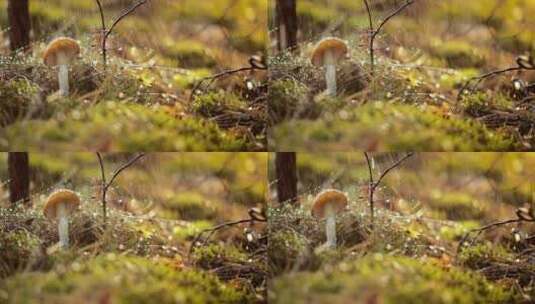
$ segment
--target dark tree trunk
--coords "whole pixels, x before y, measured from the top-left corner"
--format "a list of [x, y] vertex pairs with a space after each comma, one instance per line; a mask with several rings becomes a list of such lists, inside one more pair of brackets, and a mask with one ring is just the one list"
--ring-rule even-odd
[[29, 5], [28, 0], [8, 0], [7, 11], [8, 9], [8, 20], [10, 31], [9, 29], [10, 48], [13, 52], [21, 49], [28, 50], [30, 43], [30, 33], [31, 27], [29, 9]]
[[30, 182], [29, 155], [25, 152], [8, 152], [8, 163], [9, 185], [10, 201], [13, 206], [20, 203], [29, 204], [30, 198], [29, 194]]
[[296, 49], [297, 45], [297, 34], [298, 30], [297, 13], [296, 0], [276, 0], [276, 14], [277, 38], [277, 45], [279, 51], [283, 51], [287, 49]]
[[296, 154], [295, 152], [277, 152], [275, 157], [276, 169], [277, 187], [277, 191], [278, 199], [280, 203], [293, 203], [297, 202], [297, 177]]

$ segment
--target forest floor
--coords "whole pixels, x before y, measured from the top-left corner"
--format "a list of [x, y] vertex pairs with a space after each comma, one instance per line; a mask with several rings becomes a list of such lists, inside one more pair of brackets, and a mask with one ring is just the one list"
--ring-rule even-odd
[[[299, 28], [299, 50], [271, 56], [269, 63], [271, 76], [269, 99], [269, 145], [271, 149], [307, 151], [346, 151], [350, 150], [379, 151], [490, 151], [535, 150], [535, 92], [528, 87], [535, 79], [535, 73], [531, 70], [514, 71], [489, 77], [477, 85], [475, 80], [460, 97], [461, 89], [469, 79], [491, 71], [517, 67], [516, 56], [528, 55], [535, 45], [535, 24], [531, 16], [535, 11], [535, 4], [522, 1], [481, 0], [477, 1], [418, 1], [388, 21], [375, 40], [375, 63], [373, 73], [368, 49], [370, 37], [368, 16], [362, 1], [332, 0], [303, 0], [298, 2]], [[313, 66], [310, 59], [313, 47], [323, 36], [333, 36], [346, 40], [349, 46], [349, 55], [338, 64], [337, 79], [339, 89], [335, 97], [325, 95], [324, 69]], [[372, 18], [375, 29], [393, 11], [405, 1], [383, 1], [371, 4]], [[521, 86], [515, 89], [513, 79], [519, 79]]]
[[[107, 194], [108, 210], [106, 223], [102, 214], [100, 173], [96, 156], [91, 153], [65, 153], [59, 158], [53, 154], [31, 153], [32, 171], [32, 207], [10, 208], [6, 205], [6, 192], [1, 192], [0, 218], [0, 303], [30, 303], [38, 300], [42, 303], [263, 303], [266, 298], [267, 280], [265, 223], [257, 221], [223, 228], [212, 233], [199, 233], [222, 223], [249, 218], [249, 209], [262, 206], [266, 188], [266, 155], [255, 153], [211, 153], [190, 155], [161, 153], [149, 154], [121, 173]], [[81, 207], [69, 221], [70, 244], [68, 249], [58, 249], [57, 222], [43, 216], [43, 206], [50, 192], [61, 188], [73, 189], [81, 196]], [[114, 154], [104, 156], [107, 175], [127, 161], [132, 155]], [[5, 154], [0, 154], [0, 163], [5, 165]], [[3, 165], [0, 172], [6, 171]]]
[[[428, 153], [418, 154], [409, 159], [385, 178], [375, 197], [376, 209], [373, 224], [370, 215], [367, 187], [368, 170], [363, 155], [347, 153], [315, 154], [300, 153], [298, 157], [301, 194], [298, 206], [281, 206], [274, 203], [268, 212], [270, 233], [268, 261], [270, 274], [268, 294], [269, 303], [532, 303], [535, 298], [535, 224], [531, 222], [515, 223], [490, 229], [480, 234], [472, 233], [464, 239], [469, 231], [490, 223], [507, 219], [516, 219], [515, 207], [527, 206], [520, 202], [532, 201], [534, 176], [528, 168], [535, 164], [533, 156], [514, 154], [501, 155], [482, 153], [448, 155]], [[325, 249], [325, 221], [311, 216], [311, 210], [314, 197], [319, 191], [331, 187], [344, 191], [349, 195], [349, 207], [337, 215], [336, 226], [338, 242], [336, 249]], [[399, 158], [382, 155], [375, 159], [373, 171], [376, 178]]]
[[[0, 147], [4, 150], [28, 150], [45, 148], [49, 151], [93, 150], [156, 151], [252, 151], [266, 150], [266, 93], [265, 72], [259, 69], [235, 73], [199, 83], [204, 78], [225, 71], [250, 66], [249, 57], [263, 55], [266, 42], [266, 1], [226, 0], [209, 1], [179, 0], [164, 4], [157, 1], [150, 1], [119, 22], [108, 41], [108, 64], [105, 70], [101, 56], [100, 14], [94, 1], [31, 1], [30, 10], [32, 22], [32, 49], [29, 54], [9, 55], [7, 33], [4, 29], [0, 36], [0, 99], [4, 101], [0, 106]], [[81, 55], [70, 67], [70, 96], [62, 97], [58, 95], [57, 70], [44, 65], [42, 58], [47, 43], [57, 36], [70, 36], [81, 43]], [[133, 3], [128, 1], [106, 1], [103, 7], [108, 28], [119, 13]], [[6, 1], [0, 4], [0, 27], [7, 29]]]

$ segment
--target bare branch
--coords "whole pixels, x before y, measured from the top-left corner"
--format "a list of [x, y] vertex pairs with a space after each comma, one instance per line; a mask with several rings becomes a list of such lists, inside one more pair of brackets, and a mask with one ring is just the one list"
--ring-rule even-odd
[[519, 216], [517, 217], [518, 218], [499, 221], [488, 224], [479, 228], [476, 228], [469, 231], [462, 237], [457, 248], [457, 253], [459, 253], [462, 248], [466, 243], [468, 239], [472, 233], [476, 233], [475, 239], [479, 236], [484, 232], [501, 226], [517, 223], [526, 222], [530, 222], [534, 223], [535, 219], [531, 219], [525, 218]]
[[378, 35], [382, 29], [391, 19], [399, 14], [403, 11], [408, 7], [414, 3], [414, 0], [407, 0], [407, 2], [396, 9], [392, 12], [380, 23], [378, 27], [374, 30], [372, 19], [371, 10], [368, 1], [364, 0], [369, 20], [371, 37], [370, 36], [369, 49], [370, 54], [371, 74], [373, 78], [375, 71], [375, 55], [374, 46], [375, 40]]
[[235, 221], [225, 222], [226, 223], [219, 224], [213, 227], [202, 230], [193, 240], [190, 247], [189, 254], [191, 254], [197, 245], [204, 234], [208, 233], [207, 237], [200, 245], [206, 244], [214, 233], [224, 228], [242, 224], [248, 223], [252, 224], [256, 222], [267, 222], [267, 218], [262, 214], [259, 214], [254, 208], [249, 210], [249, 219], [243, 219]]
[[374, 180], [370, 158], [367, 152], [364, 152], [365, 157], [367, 162], [369, 174], [369, 199], [370, 211], [372, 226], [372, 230], [374, 225], [374, 197], [376, 189], [378, 188], [384, 178], [394, 169], [398, 167], [406, 160], [415, 154], [412, 152], [408, 153], [397, 161], [384, 171], [380, 175], [377, 181]]
[[112, 184], [122, 171], [128, 168], [134, 164], [134, 163], [146, 155], [144, 153], [140, 153], [133, 157], [128, 161], [114, 171], [109, 181], [107, 183], [105, 172], [103, 159], [100, 152], [96, 152], [98, 159], [101, 171], [101, 184], [102, 190], [101, 188], [102, 194], [101, 199], [103, 211], [104, 226], [106, 226], [107, 218], [107, 205], [106, 196], [109, 189]]
[[100, 13], [102, 30], [102, 43], [101, 48], [104, 68], [108, 67], [107, 66], [107, 49], [106, 47], [108, 38], [111, 34], [116, 26], [126, 17], [132, 13], [147, 2], [147, 0], [141, 0], [135, 4], [128, 8], [124, 10], [120, 15], [115, 18], [110, 27], [106, 29], [105, 19], [103, 9], [100, 0], [95, 0], [97, 4]]
[[[470, 78], [463, 86], [460, 90], [458, 96], [458, 100], [460, 100], [465, 93], [469, 92], [473, 92], [473, 91], [481, 82], [487, 78], [506, 73], [511, 72], [525, 70], [535, 70], [532, 68], [528, 69], [524, 67], [520, 66], [515, 66], [517, 67], [512, 67], [500, 70], [492, 71], [482, 75]], [[470, 89], [468, 88], [474, 80], [475, 81], [476, 81], [474, 88]]]
[[[101, 21], [101, 33], [102, 37], [104, 37], [106, 30], [106, 26], [104, 13], [102, 5], [100, 1], [101, 0], [95, 0], [97, 4], [99, 10]], [[107, 62], [107, 56], [105, 48], [104, 39], [102, 39], [102, 44], [101, 46], [103, 51], [102, 52], [103, 62], [105, 66]]]
[[235, 69], [231, 70], [227, 70], [213, 75], [202, 78], [193, 86], [190, 96], [190, 102], [194, 98], [197, 92], [203, 84], [204, 82], [209, 81], [208, 86], [209, 86], [218, 79], [224, 77], [234, 74], [243, 72], [259, 70], [267, 70], [267, 66], [263, 58], [257, 58], [257, 56], [251, 56], [249, 60], [249, 66]]
[[367, 162], [369, 173], [369, 177], [368, 196], [370, 209], [370, 213], [372, 221], [371, 220], [373, 226], [374, 220], [374, 193], [375, 189], [374, 184], [374, 179], [372, 169], [372, 165], [369, 156], [367, 152], [364, 152], [365, 157]]

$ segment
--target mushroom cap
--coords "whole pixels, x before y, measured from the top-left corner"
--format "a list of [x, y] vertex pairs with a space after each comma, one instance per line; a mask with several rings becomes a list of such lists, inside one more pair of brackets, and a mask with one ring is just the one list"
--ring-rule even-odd
[[321, 192], [316, 196], [312, 210], [313, 215], [318, 218], [325, 218], [327, 206], [330, 206], [335, 212], [339, 212], [343, 210], [348, 204], [348, 199], [345, 193], [338, 190], [332, 189], [328, 189]]
[[70, 190], [65, 189], [61, 189], [52, 193], [48, 198], [45, 204], [44, 209], [44, 213], [47, 218], [52, 219], [56, 219], [58, 215], [57, 209], [60, 204], [65, 204], [66, 209], [69, 214], [73, 212], [80, 204], [80, 199], [78, 195], [74, 192]]
[[338, 38], [332, 37], [328, 37], [319, 41], [316, 45], [313, 51], [311, 59], [312, 63], [316, 66], [323, 66], [324, 62], [324, 56], [327, 51], [331, 51], [335, 59], [335, 61], [339, 61], [341, 59], [346, 55], [348, 51], [348, 47], [345, 41]]
[[60, 37], [51, 41], [48, 45], [43, 55], [43, 59], [46, 65], [50, 66], [54, 66], [58, 65], [58, 54], [62, 53], [70, 60], [76, 57], [80, 52], [80, 47], [77, 41], [73, 39], [66, 37]]

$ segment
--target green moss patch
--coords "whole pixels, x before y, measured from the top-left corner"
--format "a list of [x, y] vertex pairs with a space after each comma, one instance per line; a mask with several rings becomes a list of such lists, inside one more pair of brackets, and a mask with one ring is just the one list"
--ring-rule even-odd
[[6, 303], [23, 303], [30, 302], [36, 299], [46, 303], [92, 301], [98, 302], [131, 303], [247, 303], [248, 299], [244, 293], [235, 287], [223, 283], [213, 276], [205, 273], [186, 269], [176, 268], [156, 260], [111, 254], [107, 254], [86, 262], [75, 262], [65, 268], [59, 268], [47, 273], [25, 273], [17, 275], [0, 284], [1, 296]]
[[453, 268], [444, 268], [431, 262], [417, 261], [404, 257], [377, 254], [352, 262], [343, 262], [334, 267], [321, 272], [311, 273], [305, 272], [285, 275], [275, 279], [269, 298], [271, 303], [342, 303], [346, 302], [369, 303], [487, 303], [501, 303], [512, 301], [512, 295], [506, 290], [489, 282], [483, 277], [477, 274]]
[[302, 120], [286, 122], [273, 128], [271, 145], [281, 150], [292, 149], [314, 151], [358, 149], [369, 150], [459, 151], [501, 151], [515, 148], [510, 139], [500, 133], [491, 131], [477, 122], [471, 122], [455, 118], [446, 118], [438, 114], [408, 105], [376, 102], [350, 111], [343, 110], [333, 114], [327, 115], [321, 120], [314, 121]]
[[169, 115], [161, 109], [144, 107], [140, 105], [115, 102], [104, 102], [83, 112], [79, 110], [74, 110], [66, 117], [46, 121], [34, 120], [18, 122], [0, 131], [3, 140], [0, 144], [4, 149], [27, 149], [31, 150], [45, 148], [51, 151], [58, 150], [67, 151], [80, 148], [85, 149], [140, 151], [144, 150], [173, 151], [192, 151], [233, 150], [244, 149], [244, 144], [242, 140], [220, 130], [215, 124], [192, 118], [178, 119]]

